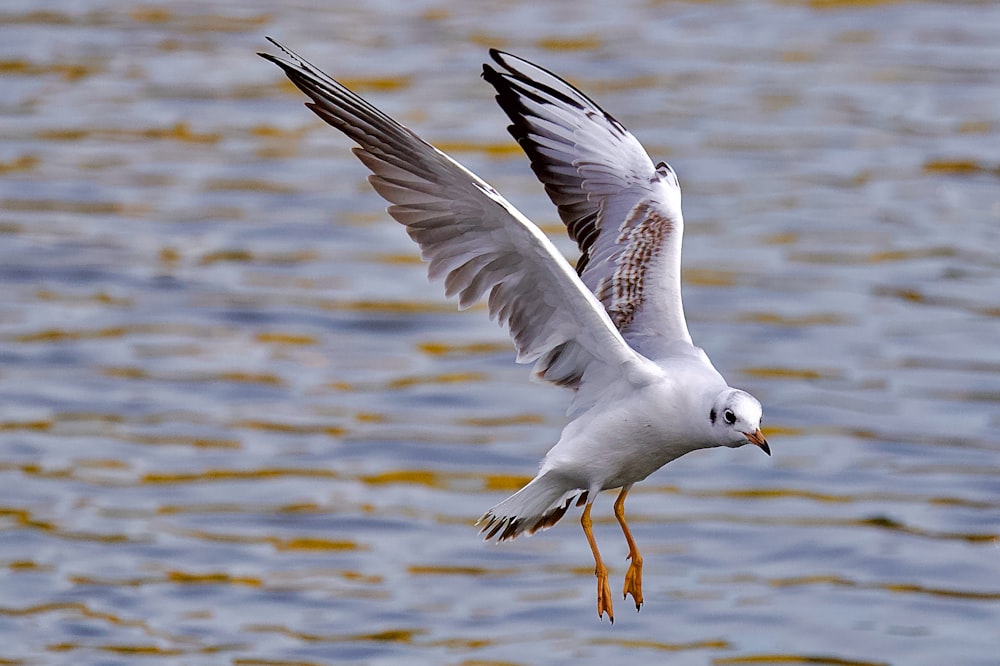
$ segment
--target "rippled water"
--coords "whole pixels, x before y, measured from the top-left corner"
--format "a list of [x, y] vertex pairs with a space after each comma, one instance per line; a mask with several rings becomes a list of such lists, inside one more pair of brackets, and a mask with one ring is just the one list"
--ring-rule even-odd
[[[1000, 8], [995, 3], [837, 0], [578, 3], [315, 2], [14, 2], [0, 9], [0, 661], [12, 663], [422, 664], [655, 663], [998, 664], [1000, 628]], [[387, 217], [341, 137], [311, 116], [277, 69], [256, 57], [267, 33], [296, 48], [481, 174], [573, 252], [478, 73], [488, 45], [506, 48], [563, 73], [593, 95], [679, 173], [686, 198], [685, 295], [692, 333], [730, 380], [762, 398], [773, 459], [751, 450], [698, 452], [673, 463], [633, 490], [629, 503], [635, 534], [644, 552], [646, 604], [639, 615], [619, 601], [615, 626], [597, 620], [592, 560], [575, 517], [538, 536], [499, 546], [481, 543], [471, 523], [528, 478], [562, 426], [567, 394], [528, 382], [505, 337], [478, 308], [461, 314], [430, 284], [406, 234]], [[618, 588], [625, 568], [625, 547], [603, 496], [596, 531]]]

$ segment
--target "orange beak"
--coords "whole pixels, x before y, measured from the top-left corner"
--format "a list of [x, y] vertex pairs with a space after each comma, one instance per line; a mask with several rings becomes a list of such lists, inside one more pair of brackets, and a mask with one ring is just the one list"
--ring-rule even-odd
[[749, 442], [753, 443], [768, 455], [771, 455], [770, 449], [768, 443], [759, 428], [752, 433], [744, 433]]

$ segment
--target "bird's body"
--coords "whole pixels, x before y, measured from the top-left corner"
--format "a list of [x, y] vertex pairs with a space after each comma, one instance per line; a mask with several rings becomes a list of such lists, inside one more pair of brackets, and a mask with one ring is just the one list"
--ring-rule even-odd
[[[530, 492], [511, 497], [489, 511], [482, 520], [490, 530], [497, 528], [502, 540], [546, 526], [545, 517], [586, 491], [592, 498], [597, 492], [631, 485], [644, 479], [667, 463], [689, 452], [712, 445], [707, 420], [699, 408], [707, 397], [713, 397], [727, 385], [699, 348], [688, 345], [686, 353], [674, 355], [658, 364], [660, 374], [635, 384], [626, 380], [605, 386], [601, 403], [580, 414], [565, 427], [558, 441], [545, 456]], [[553, 499], [543, 506], [537, 499], [543, 495]], [[513, 523], [517, 526], [509, 532], [505, 528]]]
[[590, 507], [601, 490], [622, 489], [613, 508], [629, 547], [630, 566], [623, 587], [640, 608], [642, 561], [623, 514], [628, 489], [671, 461], [696, 449], [752, 443], [770, 453], [760, 430], [761, 404], [747, 393], [729, 387], [703, 350], [692, 344], [681, 302], [680, 262], [683, 221], [678, 180], [670, 165], [653, 163], [632, 134], [585, 95], [549, 71], [505, 53], [490, 50], [495, 65], [485, 65], [483, 77], [497, 89], [497, 100], [512, 122], [509, 130], [521, 145], [582, 254], [575, 271], [541, 231], [480, 178], [280, 44], [289, 60], [268, 55], [312, 101], [307, 106], [358, 144], [353, 152], [373, 172], [368, 181], [390, 204], [388, 211], [420, 246], [432, 278], [444, 277], [445, 292], [465, 308], [485, 296], [491, 316], [509, 329], [520, 362], [535, 362], [535, 376], [573, 391], [569, 422], [530, 483], [480, 518], [486, 538], [508, 539], [554, 525], [574, 503], [584, 506], [581, 522], [595, 559], [598, 582], [598, 613], [613, 618], [608, 576], [591, 529]]
[[711, 368], [701, 350], [692, 347], [690, 356], [673, 358], [662, 366], [663, 376], [631, 391], [616, 391], [616, 387], [608, 387], [609, 402], [590, 409], [568, 425], [557, 443], [546, 455], [541, 470], [574, 470], [585, 483], [580, 486], [592, 492], [617, 488], [641, 481], [670, 461], [710, 443], [708, 428], [701, 427], [703, 418], [695, 411], [707, 396], [716, 394], [726, 385], [718, 373], [687, 372], [693, 367], [699, 370]]

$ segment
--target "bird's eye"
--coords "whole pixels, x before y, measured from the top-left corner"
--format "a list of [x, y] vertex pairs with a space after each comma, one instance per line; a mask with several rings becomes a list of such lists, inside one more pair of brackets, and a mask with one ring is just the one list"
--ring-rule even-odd
[[736, 422], [736, 417], [733, 411], [727, 408], [724, 413], [724, 419], [727, 424], [732, 425]]

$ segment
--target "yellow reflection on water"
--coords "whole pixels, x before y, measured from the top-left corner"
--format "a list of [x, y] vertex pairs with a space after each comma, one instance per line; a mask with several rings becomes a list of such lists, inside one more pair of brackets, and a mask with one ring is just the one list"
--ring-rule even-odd
[[989, 121], [971, 120], [973, 121], [964, 121], [959, 124], [958, 132], [962, 134], [991, 134], [994, 130], [994, 124]]
[[526, 425], [543, 424], [547, 421], [545, 415], [534, 413], [526, 413], [500, 417], [469, 417], [458, 419], [459, 424], [469, 426], [491, 428], [507, 426]]
[[446, 153], [479, 153], [496, 158], [521, 157], [523, 152], [520, 146], [512, 141], [500, 143], [463, 141], [435, 141], [435, 147]]
[[241, 449], [242, 445], [239, 439], [202, 437], [178, 435], [157, 435], [137, 434], [133, 433], [123, 437], [130, 442], [138, 444], [156, 446], [187, 446], [200, 449]]
[[730, 271], [718, 269], [696, 268], [682, 268], [682, 276], [684, 283], [698, 286], [711, 287], [727, 287], [736, 285], [738, 274], [734, 271]]
[[443, 474], [427, 470], [412, 470], [395, 470], [361, 477], [361, 481], [370, 485], [381, 485], [401, 483], [439, 488], [445, 487], [446, 481]]
[[348, 539], [327, 539], [320, 537], [303, 536], [297, 537], [280, 537], [271, 535], [223, 533], [189, 529], [190, 530], [177, 530], [177, 533], [189, 538], [210, 542], [244, 544], [264, 544], [271, 545], [276, 551], [345, 551], [366, 550], [367, 546]]
[[189, 585], [216, 585], [220, 584], [241, 585], [256, 587], [260, 587], [263, 583], [258, 577], [236, 576], [223, 572], [199, 573], [192, 573], [176, 570], [165, 571], [165, 580], [171, 583]]
[[33, 431], [42, 432], [50, 430], [53, 424], [51, 420], [45, 419], [25, 421], [0, 421], [0, 432], [9, 431]]
[[361, 548], [357, 543], [349, 540], [330, 539], [318, 537], [295, 537], [291, 538], [268, 538], [269, 542], [278, 550], [291, 551], [334, 551], [357, 550]]
[[215, 144], [223, 139], [222, 133], [200, 133], [193, 131], [186, 122], [178, 122], [173, 125], [162, 127], [154, 127], [136, 130], [117, 128], [70, 128], [38, 130], [34, 134], [34, 138], [43, 141], [61, 141], [74, 142], [88, 139], [115, 142], [133, 142], [139, 140], [158, 140], [177, 141], [182, 143]]
[[193, 472], [178, 472], [174, 473], [158, 472], [151, 472], [143, 474], [137, 482], [141, 484], [164, 484], [197, 483], [237, 480], [259, 480], [264, 479], [305, 477], [335, 479], [340, 478], [339, 474], [331, 470], [316, 468], [261, 468], [249, 470], [227, 469], [212, 469]]
[[296, 631], [282, 625], [257, 624], [244, 627], [249, 631], [261, 633], [277, 633], [308, 642], [392, 642], [411, 643], [416, 637], [429, 633], [424, 629], [398, 628], [369, 633], [317, 634]]
[[307, 250], [285, 253], [262, 254], [243, 249], [224, 249], [207, 253], [199, 259], [199, 265], [209, 265], [217, 263], [255, 263], [279, 265], [309, 263], [319, 259], [319, 255], [313, 251]]
[[17, 572], [32, 572], [53, 571], [55, 567], [48, 565], [43, 565], [30, 560], [16, 560], [5, 563], [5, 565], [9, 570]]
[[587, 34], [581, 34], [570, 37], [553, 35], [540, 38], [536, 42], [537, 47], [544, 50], [555, 51], [580, 51], [593, 50], [598, 48], [602, 45], [603, 41], [600, 35], [596, 33], [591, 33]]
[[[190, 637], [173, 635], [158, 630], [150, 626], [143, 620], [125, 618], [120, 615], [106, 611], [98, 611], [81, 602], [67, 601], [37, 604], [20, 608], [10, 607], [0, 607], [0, 617], [6, 616], [17, 617], [52, 614], [64, 614], [104, 622], [111, 625], [137, 629], [149, 636], [184, 643], [193, 642]], [[79, 648], [84, 646], [73, 643], [66, 642], [47, 646], [50, 650], [67, 650]]]
[[753, 377], [771, 379], [799, 379], [806, 380], [837, 379], [841, 378], [841, 373], [834, 371], [823, 371], [805, 368], [771, 367], [745, 367], [740, 370], [742, 373]]
[[885, 5], [912, 2], [912, 0], [782, 0], [785, 4], [798, 5], [804, 5], [816, 9], [834, 9], [857, 8], [873, 7]]
[[986, 165], [970, 159], [938, 159], [925, 162], [924, 167], [924, 172], [932, 175], [936, 174], [959, 175], [986, 174], [1000, 177], [1000, 165]]
[[532, 477], [527, 475], [490, 474], [484, 478], [483, 489], [487, 491], [516, 491], [531, 481]]
[[434, 356], [461, 356], [493, 354], [504, 351], [511, 351], [511, 343], [489, 342], [459, 343], [430, 341], [418, 343], [417, 348], [423, 353]]
[[7, 198], [0, 201], [0, 207], [9, 211], [28, 212], [63, 213], [75, 213], [83, 215], [110, 215], [130, 217], [140, 217], [149, 213], [152, 209], [147, 206], [136, 204], [128, 204], [112, 201], [72, 201], [48, 199]]
[[424, 263], [418, 254], [410, 253], [390, 253], [386, 254], [379, 254], [372, 257], [375, 261], [386, 264], [395, 265], [420, 265]]
[[888, 666], [888, 662], [877, 662], [850, 660], [834, 657], [815, 655], [785, 654], [765, 654], [761, 655], [751, 655], [732, 657], [714, 658], [711, 663], [715, 666], [746, 664], [816, 664], [832, 666]]
[[304, 334], [298, 334], [275, 331], [258, 332], [254, 338], [259, 342], [289, 345], [301, 345], [303, 346], [320, 344], [318, 340], [315, 336]]
[[[258, 29], [271, 21], [271, 17], [267, 14], [248, 15], [244, 14], [176, 14], [168, 6], [143, 4], [130, 8], [128, 16], [133, 21], [139, 23], [166, 24], [176, 24], [178, 29], [184, 32], [209, 32], [213, 33], [230, 32], [242, 32]], [[91, 16], [100, 17], [100, 13], [94, 12]]]
[[25, 343], [50, 342], [59, 342], [81, 340], [87, 340], [124, 337], [128, 333], [128, 329], [122, 325], [93, 330], [69, 330], [54, 328], [14, 336], [14, 342]]
[[14, 75], [35, 77], [53, 74], [57, 74], [67, 81], [76, 81], [99, 72], [102, 68], [96, 65], [79, 62], [65, 63], [52, 63], [40, 64], [21, 59], [13, 59], [9, 60], [0, 60], [0, 75], [10, 76]]
[[323, 424], [297, 424], [251, 419], [232, 422], [231, 427], [250, 429], [288, 434], [305, 435], [320, 434], [335, 437], [342, 437], [348, 432], [345, 428]]
[[500, 474], [486, 474], [471, 472], [449, 472], [420, 469], [397, 469], [376, 474], [361, 476], [359, 480], [370, 485], [383, 485], [400, 483], [418, 485], [440, 489], [469, 491], [478, 489], [491, 492], [513, 489], [518, 489], [532, 479], [527, 476]]
[[274, 181], [254, 178], [212, 178], [205, 183], [204, 188], [209, 191], [259, 192], [278, 194], [294, 194], [297, 189], [286, 184]]
[[436, 576], [451, 575], [465, 576], [510, 575], [514, 570], [509, 569], [503, 570], [493, 570], [482, 567], [459, 566], [437, 565], [412, 565], [407, 568], [407, 572], [412, 575], [432, 575]]
[[[13, 173], [30, 171], [36, 168], [40, 161], [37, 156], [29, 154], [25, 154], [7, 161], [0, 161], [0, 175]], [[0, 63], [0, 72], [2, 72], [2, 63]]]
[[[149, 655], [160, 656], [178, 656], [185, 653], [184, 649], [176, 648], [164, 648], [154, 645], [113, 645], [100, 645], [96, 646], [99, 650], [115, 654], [130, 655], [141, 655], [145, 656]], [[73, 644], [62, 644], [63, 647]]]
[[451, 304], [434, 302], [372, 300], [323, 300], [316, 303], [316, 307], [327, 310], [395, 314], [432, 314], [445, 313], [452, 314], [456, 312], [455, 306]]
[[992, 601], [1000, 600], [1000, 588], [981, 590], [965, 590], [925, 586], [918, 584], [901, 582], [867, 581], [855, 580], [839, 574], [817, 574], [778, 578], [763, 578], [744, 573], [739, 575], [719, 577], [707, 576], [703, 579], [716, 584], [741, 583], [756, 583], [778, 588], [808, 586], [832, 586], [862, 589], [877, 589], [900, 594], [912, 594], [954, 598], [958, 599]]
[[648, 649], [671, 652], [710, 649], [729, 649], [733, 646], [727, 641], [720, 639], [712, 639], [679, 643], [669, 643], [647, 640], [616, 639], [608, 638], [598, 638], [589, 640], [590, 645], [613, 645], [633, 649]]
[[283, 379], [272, 373], [258, 373], [235, 371], [199, 374], [189, 373], [173, 375], [156, 375], [136, 366], [114, 366], [101, 368], [101, 373], [107, 376], [125, 379], [144, 380], [154, 379], [160, 381], [201, 382], [207, 383], [216, 382], [224, 382], [267, 385], [276, 387], [284, 384]]
[[814, 326], [823, 326], [846, 325], [853, 323], [852, 319], [838, 313], [814, 313], [802, 315], [785, 315], [768, 312], [752, 312], [739, 315], [738, 321], [794, 328], [804, 328]]
[[110, 306], [125, 308], [132, 307], [135, 303], [134, 299], [127, 297], [113, 295], [103, 291], [98, 291], [87, 294], [60, 293], [50, 289], [43, 288], [35, 291], [35, 298], [41, 301], [75, 302], [92, 302]]
[[462, 372], [460, 373], [448, 373], [433, 375], [401, 377], [389, 382], [386, 387], [390, 389], [397, 389], [406, 388], [417, 385], [430, 384], [445, 384], [479, 382], [485, 381], [489, 378], [485, 373], [479, 372]]
[[[338, 81], [348, 88], [356, 92], [389, 91], [396, 91], [411, 87], [411, 78], [403, 76], [383, 76], [381, 77], [338, 77]], [[287, 81], [285, 83], [294, 90], [298, 90]]]

